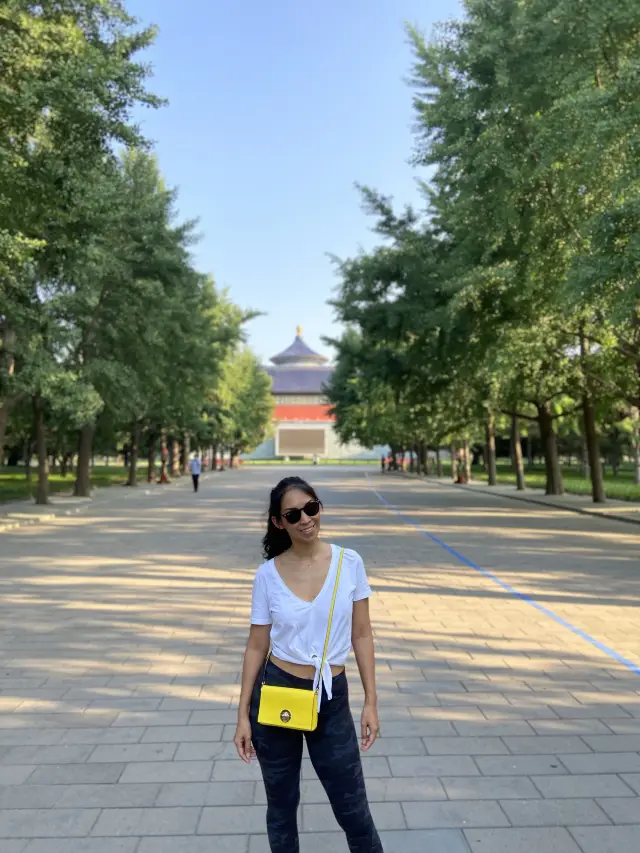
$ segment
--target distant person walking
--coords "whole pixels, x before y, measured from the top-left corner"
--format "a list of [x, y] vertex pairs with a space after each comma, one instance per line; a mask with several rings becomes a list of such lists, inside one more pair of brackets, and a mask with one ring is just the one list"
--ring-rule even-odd
[[380, 460], [381, 466], [381, 473], [384, 473], [386, 468], [386, 460], [384, 455], [382, 455]]
[[199, 483], [199, 478], [201, 473], [202, 467], [201, 459], [196, 455], [190, 460], [190, 469], [192, 477], [193, 483], [194, 492], [198, 493]]

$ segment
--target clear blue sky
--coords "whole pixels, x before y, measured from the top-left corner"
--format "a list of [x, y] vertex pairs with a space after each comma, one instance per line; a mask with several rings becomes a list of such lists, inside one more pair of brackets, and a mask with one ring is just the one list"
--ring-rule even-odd
[[249, 344], [265, 360], [291, 342], [299, 323], [310, 346], [324, 349], [319, 338], [336, 333], [331, 307], [326, 304], [338, 282], [326, 253], [347, 257], [376, 243], [353, 183], [365, 183], [394, 197], [398, 204], [420, 203], [415, 172], [408, 162], [413, 147], [411, 91], [406, 82], [413, 61], [403, 27], [407, 20], [429, 33], [436, 22], [460, 15], [459, 0], [178, 0], [126, 0], [129, 11], [145, 23], [156, 23], [161, 30], [155, 46], [145, 56], [154, 68], [151, 90], [170, 101], [166, 108], [141, 114], [142, 131], [156, 143], [160, 166], [169, 184], [178, 187], [181, 217], [200, 219], [201, 241], [194, 251], [197, 267], [214, 275], [237, 303], [266, 313], [248, 327]]

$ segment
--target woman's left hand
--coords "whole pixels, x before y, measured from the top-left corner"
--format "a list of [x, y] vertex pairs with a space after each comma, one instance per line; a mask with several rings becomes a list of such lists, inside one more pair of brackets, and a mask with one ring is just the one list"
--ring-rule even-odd
[[380, 727], [378, 713], [376, 705], [369, 705], [365, 704], [361, 718], [361, 724], [362, 734], [361, 749], [366, 752], [373, 744], [380, 734]]

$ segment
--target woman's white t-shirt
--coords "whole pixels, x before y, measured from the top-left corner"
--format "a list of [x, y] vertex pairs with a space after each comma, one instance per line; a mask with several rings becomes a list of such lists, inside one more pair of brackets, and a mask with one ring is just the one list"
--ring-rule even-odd
[[[254, 580], [251, 621], [255, 625], [271, 625], [271, 643], [273, 656], [290, 663], [316, 666], [315, 690], [322, 679], [328, 699], [332, 697], [332, 679], [331, 666], [343, 666], [352, 649], [352, 625], [353, 603], [372, 596], [362, 557], [353, 550], [345, 549], [333, 617], [326, 662], [322, 674], [320, 669], [341, 548], [332, 544], [332, 557], [326, 580], [320, 592], [312, 602], [302, 600], [289, 590], [277, 571], [274, 559], [260, 565]], [[322, 690], [318, 690], [319, 706]]]

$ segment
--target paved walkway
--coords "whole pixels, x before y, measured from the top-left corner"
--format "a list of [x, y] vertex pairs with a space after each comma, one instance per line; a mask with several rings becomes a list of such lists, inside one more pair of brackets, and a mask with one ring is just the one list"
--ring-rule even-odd
[[[326, 504], [326, 536], [363, 553], [373, 585], [383, 737], [364, 761], [370, 797], [387, 853], [613, 853], [640, 848], [640, 532], [630, 525], [397, 478], [367, 477], [361, 469], [324, 469], [313, 472]], [[197, 497], [183, 483], [169, 490], [96, 505], [83, 513], [0, 535], [0, 853], [266, 853], [264, 797], [258, 771], [240, 764], [231, 745], [239, 672], [267, 488], [282, 469], [252, 469], [206, 478]], [[302, 853], [346, 853], [324, 795], [305, 761], [301, 817]], [[360, 693], [352, 666], [353, 711], [357, 716]]]
[[74, 497], [71, 493], [51, 495], [46, 506], [38, 506], [32, 499], [0, 503], [0, 534], [21, 527], [50, 522], [59, 517], [79, 514], [97, 506], [104, 507], [119, 506], [130, 499], [138, 500], [142, 494], [147, 497], [157, 497], [161, 492], [175, 487], [179, 481], [173, 481], [167, 486], [160, 487], [155, 484], [141, 483], [137, 489], [130, 489], [123, 486], [113, 486], [94, 490], [91, 498]]

